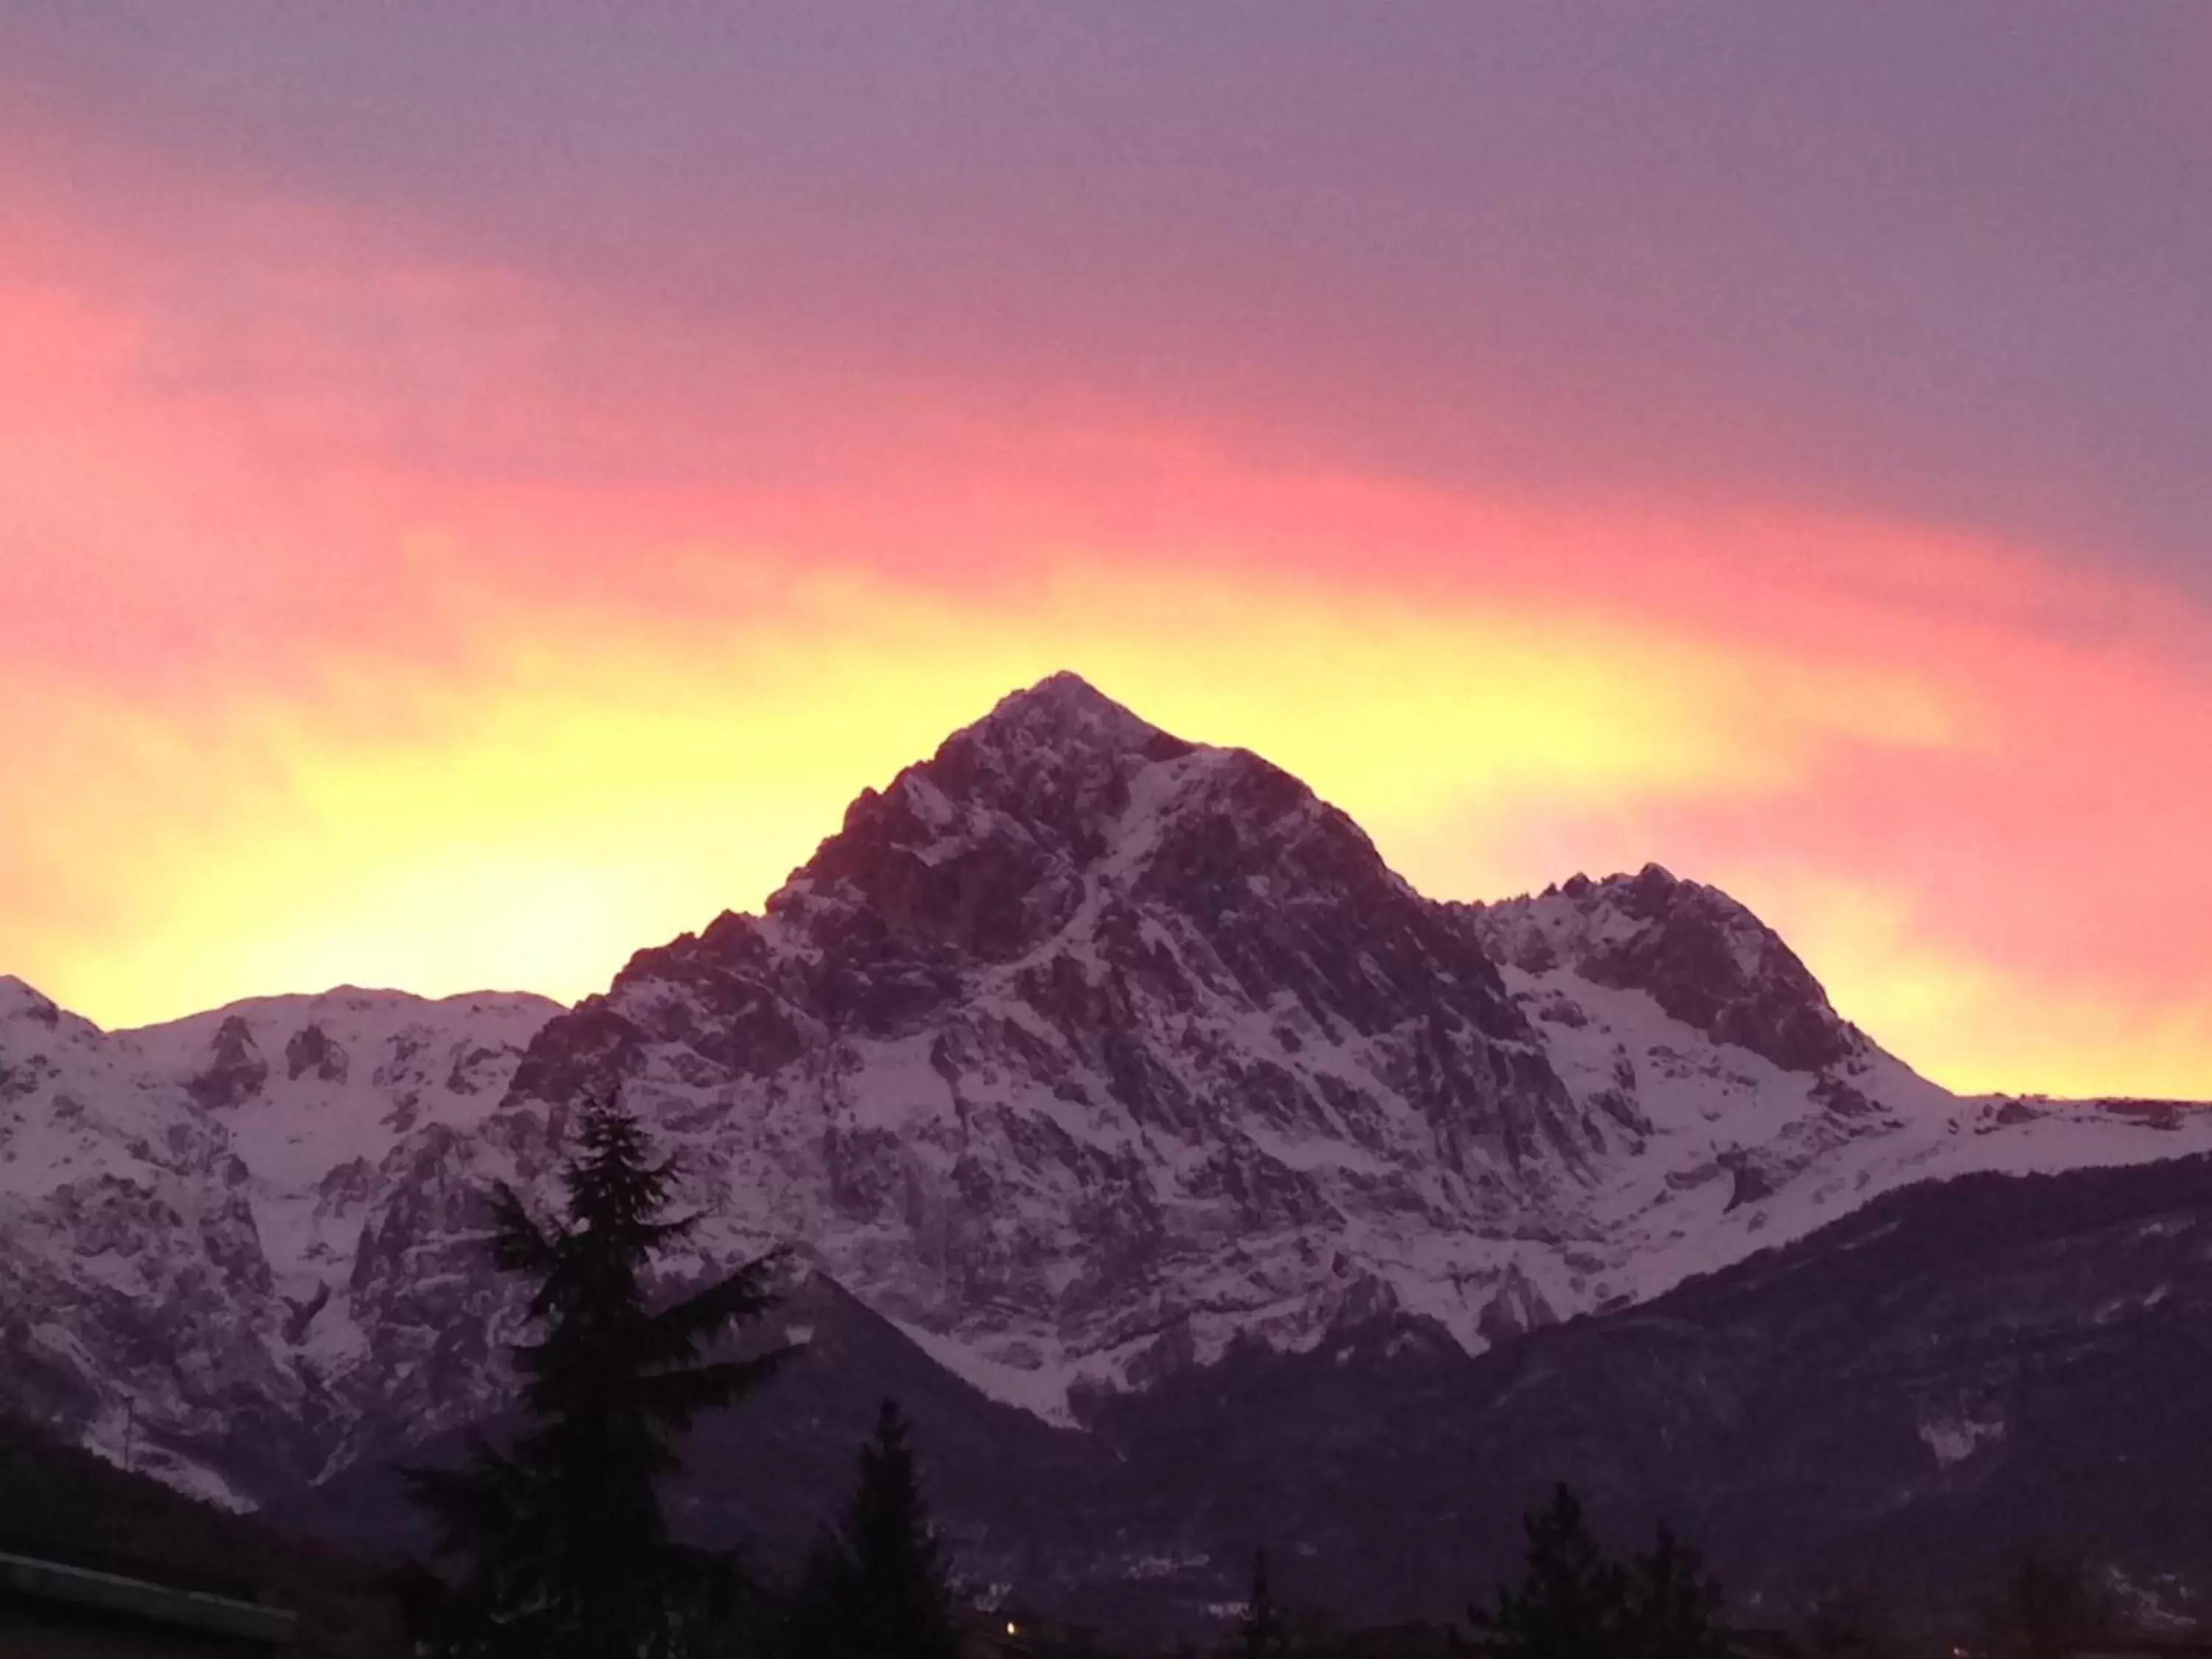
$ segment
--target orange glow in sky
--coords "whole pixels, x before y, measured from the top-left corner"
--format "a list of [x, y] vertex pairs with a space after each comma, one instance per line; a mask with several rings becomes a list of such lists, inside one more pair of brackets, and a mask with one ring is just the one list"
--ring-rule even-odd
[[[366, 982], [437, 994], [492, 986], [574, 998], [603, 987], [629, 952], [760, 901], [837, 825], [843, 806], [1015, 687], [1069, 667], [1164, 727], [1264, 752], [1349, 811], [1422, 891], [1477, 899], [1656, 860], [1740, 896], [1793, 943], [1846, 1015], [1925, 1073], [1957, 1089], [2212, 1096], [2212, 613], [2189, 584], [2021, 532], [1743, 482], [1577, 490], [1530, 477], [1441, 477], [1267, 422], [1268, 391], [1170, 406], [1070, 376], [1035, 400], [970, 385], [943, 363], [823, 350], [773, 318], [609, 304], [582, 279], [428, 237], [398, 210], [179, 171], [79, 134], [54, 147], [201, 192], [173, 217], [76, 196], [37, 158], [0, 166], [0, 966], [105, 1025], [143, 1024], [252, 994]], [[1510, 422], [1522, 386], [1460, 387], [1471, 427]]]

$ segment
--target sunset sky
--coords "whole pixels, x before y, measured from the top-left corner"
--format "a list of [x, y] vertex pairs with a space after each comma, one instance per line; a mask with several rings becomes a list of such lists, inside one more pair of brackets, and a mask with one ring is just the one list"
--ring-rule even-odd
[[1749, 902], [1878, 1040], [1954, 1088], [2212, 1095], [2212, 6], [2024, 3], [788, 5], [0, 0], [0, 966], [107, 1026], [335, 982], [585, 994], [637, 949], [760, 901], [836, 824], [844, 805], [1014, 688], [1064, 666], [1182, 735], [1257, 748], [1348, 810], [1423, 891], [1476, 899], [1656, 860]]

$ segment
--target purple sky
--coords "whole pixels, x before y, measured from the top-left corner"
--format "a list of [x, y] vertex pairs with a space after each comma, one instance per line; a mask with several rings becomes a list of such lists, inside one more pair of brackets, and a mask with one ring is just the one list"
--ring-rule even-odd
[[1000, 409], [1054, 408], [1071, 394], [1165, 413], [1293, 459], [1316, 455], [1407, 477], [1642, 498], [1762, 494], [1993, 531], [2093, 563], [2130, 561], [2203, 585], [2211, 571], [2212, 475], [2204, 437], [2212, 351], [2212, 10], [2188, 4], [991, 6], [162, 3], [16, 3], [0, 13], [0, 92], [12, 143], [43, 129], [54, 161], [123, 218], [191, 214], [194, 191], [240, 185], [369, 208], [429, 247], [555, 274], [582, 306], [769, 323], [818, 361], [956, 381]]

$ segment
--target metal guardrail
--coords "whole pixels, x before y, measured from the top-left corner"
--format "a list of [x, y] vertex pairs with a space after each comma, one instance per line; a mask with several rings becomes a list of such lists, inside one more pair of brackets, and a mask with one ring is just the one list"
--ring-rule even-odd
[[119, 1613], [171, 1626], [280, 1644], [290, 1639], [298, 1620], [295, 1613], [193, 1589], [175, 1588], [134, 1577], [0, 1552], [0, 1590], [35, 1599]]

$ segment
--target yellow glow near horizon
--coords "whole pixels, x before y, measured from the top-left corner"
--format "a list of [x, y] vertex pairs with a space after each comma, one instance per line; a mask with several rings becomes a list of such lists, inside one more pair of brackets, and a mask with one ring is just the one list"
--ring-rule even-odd
[[843, 806], [1017, 688], [1069, 665], [1171, 731], [1252, 747], [1308, 780], [1390, 847], [1450, 819], [1467, 803], [1784, 787], [1828, 743], [1949, 743], [1960, 719], [1934, 691], [1894, 676], [1808, 670], [1583, 620], [1502, 614], [1423, 615], [1388, 601], [1183, 580], [1174, 592], [1069, 576], [1025, 600], [986, 606], [840, 578], [793, 579], [769, 605], [684, 620], [544, 609], [487, 632], [460, 666], [357, 662], [327, 669], [313, 694], [279, 698], [241, 690], [200, 709], [106, 706], [48, 769], [54, 820], [117, 842], [102, 870], [108, 926], [33, 937], [28, 968], [61, 1000], [108, 1024], [142, 1024], [247, 995], [352, 981], [439, 994], [485, 988], [537, 989], [568, 1000], [603, 987], [629, 951], [702, 925], [722, 908], [753, 908], [838, 824]]
[[[1805, 872], [1771, 867], [1747, 873], [1737, 894], [1804, 955], [1838, 1007], [1882, 1046], [1956, 1091], [2202, 1099], [2212, 1096], [2212, 999], [2152, 1007], [2007, 963], [1972, 957], [1931, 936], [1893, 892]], [[2010, 1039], [2002, 1057], [1991, 1055], [1988, 1033], [2002, 1029]]]

